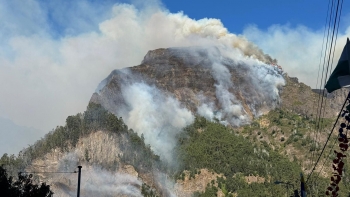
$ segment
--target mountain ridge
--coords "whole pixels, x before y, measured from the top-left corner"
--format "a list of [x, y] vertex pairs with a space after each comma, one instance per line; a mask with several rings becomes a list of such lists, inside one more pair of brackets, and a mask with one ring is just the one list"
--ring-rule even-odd
[[[93, 94], [86, 111], [67, 118], [65, 126], [58, 127], [36, 143], [20, 153], [18, 157], [1, 157], [0, 162], [14, 172], [18, 169], [29, 171], [72, 170], [78, 165], [84, 165], [85, 172], [96, 177], [103, 176], [111, 184], [100, 192], [94, 185], [103, 183], [102, 179], [83, 180], [88, 184], [82, 192], [87, 195], [114, 196], [170, 196], [174, 195], [185, 196], [203, 196], [215, 193], [220, 196], [252, 196], [255, 189], [267, 196], [284, 195], [285, 191], [272, 183], [279, 176], [274, 171], [281, 173], [281, 177], [297, 183], [299, 171], [309, 172], [312, 161], [309, 157], [309, 153], [318, 154], [327, 134], [328, 127], [340, 108], [346, 89], [338, 90], [330, 97], [323, 97], [327, 102], [325, 115], [323, 119], [324, 125], [319, 134], [319, 142], [315, 144], [312, 129], [315, 119], [315, 104], [321, 97], [308, 86], [289, 76], [279, 66], [266, 64], [249, 57], [230, 56], [226, 50], [219, 47], [205, 49], [196, 47], [184, 48], [159, 49], [148, 52], [140, 65], [125, 69], [113, 71], [97, 88], [97, 92]], [[74, 179], [74, 174], [68, 178], [39, 174], [37, 179], [51, 183], [60, 196], [73, 196], [75, 184], [70, 181]], [[322, 188], [331, 170], [329, 166], [319, 179], [323, 182], [313, 189]], [[283, 171], [283, 165], [290, 167], [288, 173]], [[252, 159], [248, 162], [236, 155]], [[344, 172], [344, 180], [348, 180], [348, 174]], [[119, 185], [118, 189], [111, 189], [114, 185]], [[207, 161], [200, 160], [205, 154]]]
[[[253, 69], [247, 66], [243, 63], [224, 56], [225, 50], [222, 52], [216, 47], [207, 49], [198, 47], [190, 47], [188, 48], [180, 48], [158, 49], [148, 52], [140, 65], [120, 70], [113, 71], [105, 81], [106, 83], [105, 89], [100, 89], [99, 93], [94, 93], [90, 101], [100, 104], [111, 111], [116, 111], [115, 107], [123, 103], [123, 99], [117, 93], [121, 91], [120, 84], [129, 83], [132, 78], [134, 82], [143, 83], [156, 87], [163, 92], [172, 94], [182, 104], [195, 113], [198, 109], [201, 99], [196, 96], [201, 95], [219, 111], [223, 104], [217, 97], [218, 86], [226, 86], [222, 88], [229, 94], [232, 94], [233, 98], [229, 98], [230, 102], [236, 100], [243, 102], [243, 109], [238, 110], [246, 111], [250, 119], [259, 114], [255, 108], [271, 108], [274, 103], [266, 103], [270, 100], [277, 101], [278, 87], [283, 83], [281, 75], [282, 71], [277, 66], [267, 65], [256, 62]], [[262, 80], [264, 76], [258, 77], [254, 69], [260, 69], [267, 76], [279, 78], [280, 81], [276, 85], [276, 89], [270, 90], [267, 94], [254, 87]], [[250, 99], [244, 93], [252, 88]], [[247, 78], [246, 75], [255, 75], [254, 78]], [[114, 103], [109, 105], [108, 100], [114, 100]], [[245, 113], [241, 112], [234, 116], [239, 116]], [[274, 86], [275, 84], [264, 84], [267, 86]], [[264, 101], [259, 103], [257, 97]], [[227, 82], [232, 80], [234, 84]], [[103, 98], [104, 94], [108, 99]], [[225, 77], [221, 82], [221, 77]], [[255, 78], [258, 78], [258, 82]]]

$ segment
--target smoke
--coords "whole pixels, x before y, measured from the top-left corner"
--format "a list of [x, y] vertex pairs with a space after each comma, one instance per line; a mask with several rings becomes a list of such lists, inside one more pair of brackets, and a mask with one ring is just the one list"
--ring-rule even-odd
[[[215, 80], [215, 94], [219, 104], [217, 106], [204, 95], [197, 95], [202, 104], [198, 107], [197, 113], [211, 120], [217, 119], [224, 125], [230, 124], [234, 126], [240, 126], [249, 123], [254, 118], [276, 107], [279, 102], [279, 92], [278, 88], [285, 84], [281, 70], [274, 66], [265, 63], [251, 56], [246, 56], [242, 51], [232, 47], [214, 46], [216, 47], [208, 46], [205, 49], [206, 56], [204, 57], [209, 59], [211, 72]], [[196, 56], [204, 50], [192, 50], [191, 55]], [[244, 101], [248, 106], [244, 108]]]
[[[215, 95], [218, 99], [219, 107], [203, 95], [197, 95], [200, 102], [197, 113], [211, 120], [218, 119], [224, 124], [241, 125], [249, 122], [252, 117], [245, 109], [252, 111], [252, 116], [258, 116], [277, 105], [279, 101], [278, 87], [284, 84], [283, 76], [269, 64], [276, 63], [274, 59], [264, 53], [260, 48], [277, 58], [281, 66], [292, 76], [297, 76], [309, 85], [315, 84], [316, 74], [322, 41], [323, 31], [313, 31], [305, 27], [273, 26], [266, 31], [260, 30], [256, 27], [248, 27], [241, 36], [230, 33], [218, 19], [206, 18], [198, 20], [191, 19], [183, 13], [170, 13], [157, 1], [147, 4], [141, 4], [137, 7], [129, 4], [97, 3], [93, 1], [68, 1], [64, 3], [45, 3], [40, 0], [0, 2], [0, 24], [2, 28], [0, 35], [0, 95], [0, 117], [7, 117], [17, 124], [39, 128], [46, 131], [64, 122], [67, 116], [84, 110], [97, 84], [113, 70], [140, 64], [147, 51], [159, 48], [197, 46], [209, 49], [210, 67], [215, 80]], [[194, 118], [190, 111], [180, 105], [178, 101], [169, 95], [165, 95], [155, 87], [140, 82], [122, 86], [122, 92], [127, 105], [117, 112], [130, 127], [140, 135], [144, 135], [146, 143], [151, 145], [153, 150], [168, 162], [173, 161], [172, 151], [176, 143], [175, 137], [182, 128], [192, 123]], [[135, 186], [142, 184], [136, 178], [123, 174], [113, 174], [97, 167], [88, 167], [83, 169], [82, 182], [82, 190], [85, 196], [102, 196], [96, 192], [117, 193], [133, 196], [141, 196]], [[233, 69], [246, 71], [241, 73], [251, 86], [240, 86], [231, 80], [232, 76], [228, 71]], [[60, 161], [60, 170], [75, 170], [78, 160], [73, 154]], [[349, 35], [350, 29], [339, 36], [335, 56], [340, 55], [345, 35]], [[248, 107], [244, 107], [239, 97], [248, 98]], [[233, 94], [231, 89], [240, 89], [241, 96]], [[70, 177], [75, 187], [76, 173]], [[105, 81], [96, 88], [98, 92], [105, 85]], [[66, 190], [70, 195], [74, 195], [76, 191]], [[253, 40], [259, 47], [247, 40]], [[37, 138], [44, 133], [36, 133]], [[216, 46], [214, 50], [207, 46]]]
[[174, 189], [175, 184], [174, 180], [173, 180], [166, 174], [159, 172], [154, 172], [154, 174], [161, 187], [163, 195], [163, 196], [172, 197], [176, 197], [176, 195]]
[[[233, 125], [239, 125], [247, 122], [247, 117], [239, 100], [235, 98], [235, 96], [228, 90], [234, 87], [231, 79], [232, 77], [230, 72], [228, 68], [222, 64], [222, 60], [216, 57], [222, 57], [221, 54], [216, 54], [211, 51], [209, 54], [209, 58], [212, 62], [212, 71], [215, 81], [216, 79], [217, 84], [215, 84], [216, 90], [216, 96], [223, 107], [217, 115], [217, 118], [223, 122], [221, 123], [227, 124], [227, 120]], [[221, 116], [227, 117], [225, 118]]]
[[143, 134], [145, 138], [145, 143], [150, 144], [155, 153], [161, 156], [161, 158], [170, 163], [174, 163], [172, 152], [177, 142], [175, 136], [186, 126], [192, 123], [194, 119], [194, 117], [188, 109], [181, 107], [179, 102], [175, 99], [169, 96], [165, 95], [155, 87], [149, 86], [143, 83], [136, 83], [129, 85], [124, 85], [122, 88], [122, 94], [127, 105], [122, 109], [118, 109], [117, 114], [122, 116], [127, 125], [128, 125], [140, 135]]
[[[168, 49], [162, 62], [167, 62], [168, 55], [179, 58], [184, 62], [193, 60], [195, 65], [204, 60], [204, 58], [206, 63], [198, 64], [205, 68], [209, 68], [215, 81], [214, 88], [215, 96], [217, 102], [203, 94], [198, 95], [199, 104], [196, 112], [210, 120], [218, 120], [223, 124], [227, 125], [240, 126], [248, 123], [254, 118], [276, 107], [279, 101], [279, 93], [278, 88], [284, 84], [284, 80], [280, 70], [273, 66], [264, 63], [252, 57], [245, 56], [242, 51], [232, 47], [224, 47], [220, 45], [214, 46], [208, 46]], [[156, 154], [160, 155], [162, 160], [174, 165], [178, 162], [173, 155], [174, 149], [177, 144], [176, 136], [187, 126], [193, 122], [194, 116], [190, 110], [184, 107], [186, 104], [181, 105], [177, 99], [171, 93], [160, 90], [155, 86], [147, 85], [141, 74], [133, 72], [129, 69], [115, 70], [98, 86], [98, 92], [101, 97], [100, 101], [102, 105], [112, 112], [122, 117], [126, 124], [140, 135], [144, 135], [145, 143], [150, 145], [153, 150]], [[163, 63], [157, 66], [157, 72], [162, 73], [162, 69], [174, 69]], [[157, 59], [159, 58], [151, 52], [145, 60], [152, 64], [153, 58]], [[189, 63], [184, 66], [193, 66]], [[115, 77], [118, 82], [112, 81]], [[237, 76], [232, 76], [235, 72]], [[121, 92], [118, 91], [120, 86]]]
[[[132, 176], [128, 174], [120, 173], [112, 173], [97, 166], [92, 166], [84, 165], [82, 169], [81, 180], [81, 196], [91, 197], [100, 196], [117, 196], [122, 195], [127, 196], [140, 197], [142, 196], [140, 190], [142, 183], [137, 177]], [[55, 196], [76, 196], [77, 180], [78, 174], [76, 173], [74, 174], [65, 174], [60, 176], [56, 176], [51, 180], [55, 184], [54, 190]], [[59, 162], [57, 167], [58, 171], [65, 172], [70, 172], [77, 171], [78, 161], [80, 156], [76, 152], [72, 152], [65, 155]]]
[[[159, 48], [216, 44], [227, 45], [238, 48], [245, 54], [253, 56], [265, 62], [269, 61], [268, 56], [264, 55], [259, 49], [242, 37], [230, 33], [218, 19], [205, 19], [194, 20], [182, 13], [170, 13], [156, 1], [141, 4], [136, 7], [128, 4], [96, 3], [88, 1], [66, 2], [61, 4], [30, 0], [25, 3], [18, 1], [11, 1], [11, 3], [1, 3], [1, 9], [0, 19], [3, 29], [0, 38], [0, 81], [2, 85], [0, 91], [7, 93], [0, 96], [0, 116], [8, 118], [20, 125], [31, 126], [46, 131], [58, 125], [63, 124], [67, 116], [84, 110], [97, 84], [114, 69], [138, 65], [148, 50]], [[41, 132], [38, 136], [42, 136]]]
[[[282, 66], [283, 70], [290, 76], [298, 77], [300, 81], [305, 83], [313, 88], [319, 88], [321, 79], [321, 73], [318, 79], [318, 72], [320, 67], [322, 73], [324, 55], [324, 51], [326, 44], [326, 37], [324, 41], [324, 45], [322, 45], [323, 41], [324, 31], [323, 29], [317, 30], [313, 30], [301, 25], [292, 28], [290, 25], [274, 25], [263, 31], [256, 26], [249, 26], [244, 30], [243, 35], [255, 43], [266, 52], [278, 59], [278, 64]], [[333, 64], [332, 67], [337, 63], [346, 41], [346, 37], [349, 37], [350, 33], [350, 29], [349, 27], [343, 32], [340, 30], [338, 34], [335, 51]], [[324, 84], [324, 78], [321, 84]], [[329, 72], [333, 72], [331, 68]]]

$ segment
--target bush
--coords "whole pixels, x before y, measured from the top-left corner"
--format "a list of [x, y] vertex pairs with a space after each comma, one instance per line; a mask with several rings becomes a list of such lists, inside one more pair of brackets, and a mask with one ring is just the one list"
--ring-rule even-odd
[[1, 166], [0, 167], [0, 189], [2, 196], [15, 196], [22, 197], [26, 196], [31, 197], [31, 196], [40, 197], [49, 197], [53, 196], [53, 192], [50, 190], [50, 186], [45, 183], [41, 183], [41, 185], [40, 186], [33, 183], [32, 176], [33, 178], [32, 174], [28, 175], [20, 173], [18, 173], [18, 178], [14, 183], [13, 181], [13, 177], [8, 177], [8, 175], [5, 169]]

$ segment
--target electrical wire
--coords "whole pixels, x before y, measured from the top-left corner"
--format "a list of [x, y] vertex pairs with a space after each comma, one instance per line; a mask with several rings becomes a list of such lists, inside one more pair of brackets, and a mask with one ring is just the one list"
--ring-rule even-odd
[[[331, 74], [330, 71], [332, 71], [333, 67], [334, 57], [336, 44], [338, 36], [339, 22], [341, 14], [343, 2], [343, 0], [341, 2], [341, 8], [339, 14], [339, 16], [336, 15], [334, 26], [333, 30], [332, 41], [331, 43], [334, 43], [333, 49], [331, 48], [330, 47], [328, 62], [327, 71], [326, 75], [326, 79], [328, 78], [327, 76]], [[327, 100], [325, 100], [322, 115], [322, 117], [325, 117], [326, 106], [327, 104]], [[334, 30], [334, 29], [337, 23], [337, 26], [335, 36], [335, 41], [333, 42]], [[336, 142], [336, 139], [333, 145], [331, 150], [330, 150], [331, 152]], [[338, 12], [338, 10], [339, 0], [338, 1], [337, 10], [337, 14]], [[332, 56], [331, 61], [330, 63], [330, 56]], [[328, 73], [328, 69], [329, 67], [331, 67], [331, 70], [330, 68]], [[338, 20], [338, 23], [335, 21]], [[330, 155], [326, 156], [329, 157], [329, 156]], [[322, 166], [321, 170], [323, 168]], [[320, 173], [321, 172], [317, 173], [320, 174]], [[325, 146], [327, 145], [326, 143]], [[331, 46], [332, 48], [332, 45]]]
[[[341, 12], [343, 5], [343, 0], [340, 6], [340, 10], [339, 15], [338, 17], [339, 4], [339, 0], [338, 0], [337, 7], [334, 20], [333, 27], [332, 37], [331, 44], [328, 55], [328, 61], [327, 66], [326, 75], [324, 83], [325, 85], [328, 74], [330, 63], [331, 56], [333, 53], [332, 62], [333, 62], [335, 47], [338, 36], [336, 35], [336, 37], [334, 41], [334, 49], [332, 46], [334, 37], [335, 29], [337, 29], [335, 34], [338, 34], [339, 24], [341, 13]], [[310, 180], [309, 179], [314, 171], [324, 151], [331, 136], [338, 121], [342, 111], [349, 97], [350, 93], [349, 91], [349, 93], [336, 120], [330, 133], [329, 134], [327, 139], [317, 160], [313, 168], [307, 178], [306, 183]], [[321, 103], [321, 107], [320, 110], [322, 110], [323, 96], [322, 97]], [[324, 93], [325, 89], [323, 89], [323, 91], [322, 96]], [[323, 112], [323, 116], [324, 114], [324, 113], [325, 109]], [[338, 26], [337, 23], [337, 19], [338, 21]], [[332, 50], [333, 48], [333, 52], [332, 54]], [[339, 16], [339, 21], [338, 19]]]
[[[330, 6], [330, 0], [328, 3], [327, 10], [326, 21], [324, 27], [325, 27], [324, 29], [322, 45], [320, 59], [318, 70], [318, 72], [316, 84], [316, 88], [317, 88], [320, 90], [321, 90], [322, 83], [322, 79], [321, 79], [319, 89], [318, 86], [318, 84], [319, 80], [322, 61], [323, 53], [323, 49], [325, 42], [326, 29], [328, 21], [328, 17], [330, 21], [331, 19], [331, 15], [329, 18]], [[317, 139], [317, 135], [316, 130], [317, 132], [317, 125], [318, 115], [316, 112], [314, 119], [315, 117], [314, 133], [315, 139], [313, 144], [312, 145], [312, 146], [316, 146]], [[311, 154], [311, 163], [313, 166], [314, 153], [313, 151]], [[322, 95], [318, 94], [318, 102], [317, 100], [318, 106], [316, 110], [319, 108], [320, 96]], [[314, 113], [315, 109], [315, 102], [313, 102], [313, 106], [312, 113]], [[328, 34], [327, 36], [327, 42], [328, 44]], [[326, 46], [325, 51], [327, 50], [327, 44]], [[326, 61], [323, 61], [323, 65], [324, 63]]]
[[45, 172], [24, 172], [20, 171], [19, 173], [33, 174], [44, 173], [77, 173], [77, 171], [69, 172], [52, 172], [54, 171], [50, 172], [49, 171]]
[[[316, 116], [315, 129], [315, 137], [313, 146], [316, 147], [318, 142], [318, 135], [320, 131], [321, 113], [323, 107], [323, 103], [324, 91], [322, 91], [322, 95], [321, 97], [321, 92], [320, 90], [318, 97], [318, 104]], [[321, 82], [323, 82], [326, 64], [328, 47], [330, 34], [332, 18], [333, 14], [333, 6], [334, 8], [333, 0], [332, 0], [331, 7], [330, 17], [328, 26], [327, 35], [326, 47], [324, 53], [323, 64], [323, 68], [322, 72], [320, 85], [319, 90], [324, 89], [323, 86], [325, 85]], [[312, 166], [313, 164], [314, 152], [312, 152]]]
[[[312, 170], [308, 176], [306, 182], [307, 183], [309, 179], [316, 167], [320, 159], [330, 138], [333, 133], [334, 129], [335, 128], [338, 121], [341, 115], [341, 113], [339, 113], [337, 118], [330, 133], [329, 134], [325, 144], [323, 147], [323, 148], [314, 166]], [[347, 100], [343, 103], [343, 105], [340, 112], [342, 112], [342, 110], [343, 110]], [[350, 94], [350, 91], [347, 97], [348, 98], [349, 98]]]
[[[27, 172], [23, 171], [19, 171], [19, 173], [33, 174], [42, 173], [77, 173], [79, 172], [75, 170], [73, 171], [44, 171], [40, 172], [40, 171]], [[48, 167], [46, 166], [41, 166], [44, 167]]]
[[[333, 16], [334, 10], [333, 12], [334, 2], [333, 0], [331, 2], [331, 7], [329, 17], [327, 35], [326, 47], [325, 47], [323, 59], [322, 74], [319, 89], [320, 90], [317, 103], [318, 103], [315, 123], [314, 142], [311, 146], [310, 148], [315, 148], [311, 154], [311, 164], [313, 167], [314, 163], [314, 158], [316, 155], [316, 149], [319, 139], [318, 139], [321, 128], [320, 129], [320, 124], [322, 116], [322, 108], [324, 108], [323, 102], [324, 92], [324, 88], [323, 88], [324, 84], [322, 83], [324, 78], [327, 78], [323, 75], [325, 75], [325, 71], [327, 56], [328, 47], [330, 38], [330, 34], [331, 30]], [[312, 172], [315, 169], [312, 169], [311, 174]], [[329, 9], [329, 2], [328, 4], [328, 8]], [[328, 10], [327, 15], [330, 11]], [[321, 89], [323, 89], [323, 90], [321, 93]], [[326, 23], [327, 25], [327, 21], [326, 19]], [[322, 55], [321, 58], [322, 60]]]

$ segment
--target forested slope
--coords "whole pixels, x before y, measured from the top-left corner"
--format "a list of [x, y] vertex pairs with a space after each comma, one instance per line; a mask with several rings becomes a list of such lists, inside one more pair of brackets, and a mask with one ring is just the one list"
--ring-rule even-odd
[[[184, 180], [187, 172], [189, 172], [189, 179], [195, 179], [202, 169], [208, 169], [214, 173], [223, 175], [211, 181], [204, 191], [194, 191], [196, 196], [211, 196], [219, 190], [227, 196], [237, 195], [242, 196], [280, 196], [285, 195], [286, 189], [281, 185], [274, 184], [275, 180], [291, 183], [297, 188], [299, 184], [299, 173], [303, 171], [304, 161], [308, 154], [319, 149], [313, 145], [309, 131], [313, 121], [305, 117], [278, 109], [272, 111], [258, 119], [253, 124], [240, 128], [234, 128], [215, 122], [209, 121], [202, 117], [196, 117], [194, 123], [185, 128], [177, 137], [178, 143], [175, 152], [179, 166], [169, 165], [161, 161], [161, 158], [153, 153], [149, 146], [144, 143], [143, 137], [139, 136], [126, 126], [121, 119], [103, 109], [100, 105], [90, 104], [84, 113], [67, 117], [67, 125], [58, 127], [49, 133], [45, 137], [21, 152], [18, 157], [5, 155], [1, 157], [0, 163], [14, 173], [23, 170], [35, 160], [42, 157], [54, 149], [58, 149], [63, 152], [72, 150], [80, 139], [96, 131], [103, 130], [117, 136], [124, 136], [120, 138], [123, 155], [119, 155], [121, 161], [134, 167], [137, 172], [148, 172], [156, 169], [166, 173], [175, 180]], [[322, 194], [329, 180], [321, 176], [317, 178], [317, 184], [312, 189]], [[156, 191], [145, 183], [141, 189], [144, 194], [166, 194], [161, 191]], [[114, 171], [116, 167], [108, 163], [102, 163], [102, 167], [110, 171]], [[345, 196], [350, 186], [342, 184], [340, 195]], [[299, 155], [293, 155], [288, 152], [291, 147], [299, 151]], [[83, 162], [89, 163], [89, 153], [86, 151]], [[258, 177], [261, 181], [250, 182], [248, 177]], [[333, 120], [325, 119], [323, 124], [328, 124]], [[350, 175], [344, 173], [345, 180]]]

